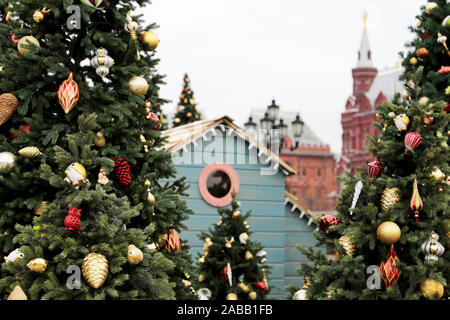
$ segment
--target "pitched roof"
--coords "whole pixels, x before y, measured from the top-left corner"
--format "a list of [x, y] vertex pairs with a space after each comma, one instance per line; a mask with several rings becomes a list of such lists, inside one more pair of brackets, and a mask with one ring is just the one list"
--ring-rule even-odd
[[404, 71], [404, 67], [395, 67], [379, 71], [373, 82], [369, 91], [366, 95], [370, 101], [374, 109], [376, 109], [375, 102], [381, 91], [384, 94], [388, 101], [392, 101], [396, 92], [403, 93], [404, 87], [403, 83], [399, 79]]
[[267, 156], [265, 160], [272, 159], [276, 166], [280, 166], [284, 174], [289, 175], [296, 174], [296, 171], [281, 159], [278, 155], [267, 149], [265, 145], [258, 141], [241, 128], [234, 124], [234, 120], [227, 116], [224, 116], [219, 118], [208, 120], [202, 120], [181, 126], [169, 129], [161, 132], [162, 137], [167, 138], [163, 148], [172, 152], [176, 152], [181, 149], [185, 148], [188, 144], [195, 143], [196, 140], [205, 138], [208, 133], [215, 132], [215, 128], [219, 127], [225, 132], [230, 134], [234, 133], [239, 137], [249, 142], [249, 149], [255, 147], [258, 151], [258, 156], [263, 155]]

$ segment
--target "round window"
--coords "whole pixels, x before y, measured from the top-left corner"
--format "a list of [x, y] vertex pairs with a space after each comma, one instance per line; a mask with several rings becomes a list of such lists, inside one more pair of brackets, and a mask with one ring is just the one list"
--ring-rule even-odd
[[213, 163], [204, 168], [199, 177], [199, 190], [202, 198], [209, 204], [216, 207], [223, 207], [229, 205], [232, 201], [232, 193], [239, 193], [240, 185], [239, 178], [235, 170], [230, 165], [222, 163]]
[[221, 171], [212, 171], [214, 172], [210, 173], [207, 179], [207, 188], [210, 194], [217, 198], [222, 198], [226, 196], [230, 190], [231, 188], [231, 182], [230, 178], [225, 172]]

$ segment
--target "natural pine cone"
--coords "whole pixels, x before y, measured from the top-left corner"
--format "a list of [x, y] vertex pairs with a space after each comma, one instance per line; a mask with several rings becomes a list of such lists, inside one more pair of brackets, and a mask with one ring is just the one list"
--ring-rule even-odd
[[116, 176], [116, 177], [120, 184], [125, 185], [123, 186], [128, 186], [130, 185], [132, 180], [131, 179], [130, 165], [129, 165], [128, 161], [123, 158], [120, 158], [116, 160], [114, 169]]
[[356, 254], [356, 246], [350, 239], [347, 235], [343, 235], [338, 241], [340, 245], [344, 248], [345, 251], [348, 255], [353, 256]]
[[385, 213], [389, 208], [397, 203], [401, 200], [400, 195], [400, 190], [397, 188], [385, 188], [382, 194], [380, 202], [382, 212]]
[[92, 288], [97, 289], [103, 285], [108, 275], [108, 262], [105, 256], [101, 254], [95, 253], [91, 253], [85, 257], [82, 264], [82, 273], [85, 279]]

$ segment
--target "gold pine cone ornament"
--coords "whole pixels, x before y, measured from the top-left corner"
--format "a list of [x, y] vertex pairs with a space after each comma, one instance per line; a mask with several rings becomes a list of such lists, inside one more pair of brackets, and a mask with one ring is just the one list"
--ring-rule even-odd
[[95, 253], [89, 253], [84, 259], [82, 265], [82, 274], [86, 281], [92, 288], [97, 289], [103, 285], [107, 278], [109, 271], [108, 262], [105, 256], [101, 254]]
[[351, 238], [346, 235], [341, 236], [338, 241], [339, 243], [344, 249], [347, 255], [354, 256], [356, 253], [356, 247], [355, 243], [351, 241]]
[[382, 194], [380, 202], [381, 206], [381, 209], [383, 213], [387, 212], [389, 208], [393, 206], [401, 200], [400, 193], [400, 189], [393, 187], [395, 188], [385, 188]]
[[37, 147], [29, 146], [30, 147], [26, 147], [19, 150], [18, 152], [22, 157], [29, 158], [34, 158], [40, 155], [40, 151]]

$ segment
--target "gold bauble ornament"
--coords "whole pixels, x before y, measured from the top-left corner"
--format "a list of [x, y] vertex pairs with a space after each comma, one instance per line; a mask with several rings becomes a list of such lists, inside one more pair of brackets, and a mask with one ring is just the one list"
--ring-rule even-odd
[[426, 107], [429, 103], [429, 98], [425, 96], [421, 97], [418, 101], [419, 105], [422, 107]]
[[42, 273], [44, 273], [47, 269], [48, 264], [47, 260], [46, 260], [42, 258], [38, 258], [31, 260], [27, 265], [27, 267], [31, 270], [35, 272]]
[[418, 21], [416, 24], [417, 28], [420, 28], [422, 25], [422, 21]]
[[434, 2], [430, 2], [426, 4], [425, 9], [426, 13], [429, 14], [431, 13], [431, 11], [439, 6], [437, 3]]
[[256, 300], [257, 296], [257, 293], [254, 291], [253, 291], [249, 293], [248, 296], [250, 300]]
[[101, 132], [97, 132], [96, 136], [94, 136], [93, 142], [95, 146], [99, 147], [103, 147], [106, 143], [106, 140], [104, 134]]
[[436, 181], [440, 180], [444, 180], [446, 178], [445, 174], [439, 169], [440, 168], [434, 167], [434, 169], [432, 173], [431, 172], [431, 177]]
[[84, 166], [82, 164], [78, 163], [72, 163], [66, 170], [65, 172], [66, 176], [65, 180], [75, 186], [81, 186], [85, 184], [87, 180], [86, 178], [87, 176], [86, 170]]
[[133, 94], [140, 95], [144, 95], [147, 93], [148, 89], [149, 86], [147, 81], [142, 77], [138, 76], [133, 76], [128, 82], [130, 90]]
[[141, 250], [134, 245], [132, 244], [131, 243], [128, 247], [127, 254], [127, 259], [129, 263], [134, 265], [138, 264], [143, 261], [144, 258], [143, 253]]
[[203, 256], [198, 259], [198, 264], [200, 265], [204, 263], [205, 261], [205, 256]]
[[38, 48], [40, 48], [40, 44], [38, 40], [35, 37], [31, 36], [25, 36], [20, 39], [18, 43], [18, 50], [21, 55], [25, 55], [32, 51], [31, 49], [26, 48], [26, 46], [28, 46], [31, 44], [37, 47]]
[[416, 65], [418, 63], [418, 59], [416, 57], [412, 57], [409, 61], [410, 64], [412, 65]]
[[420, 285], [420, 290], [424, 297], [428, 299], [435, 297], [439, 298], [438, 299], [442, 298], [442, 297], [444, 293], [444, 288], [441, 282], [435, 279], [427, 279], [423, 281], [422, 281]]
[[26, 295], [22, 289], [19, 285], [18, 285], [14, 287], [14, 288], [8, 297], [7, 300], [28, 300], [27, 296]]
[[429, 54], [429, 52], [427, 48], [423, 47], [416, 49], [416, 55], [419, 59], [423, 59], [427, 57]]
[[10, 119], [13, 115], [17, 109], [18, 105], [18, 100], [13, 94], [9, 93], [5, 93], [0, 95], [0, 126], [2, 125]]
[[103, 285], [108, 275], [109, 270], [108, 266], [108, 262], [105, 256], [101, 254], [95, 253], [90, 253], [83, 259], [82, 268], [82, 272], [83, 276], [89, 285], [95, 289], [97, 289]]
[[23, 148], [17, 152], [23, 157], [28, 158], [34, 158], [40, 155], [40, 150], [36, 147], [34, 147], [30, 146], [32, 147], [27, 147]]
[[253, 259], [253, 255], [250, 251], [246, 251], [245, 255], [245, 259], [248, 260], [249, 260]]
[[351, 241], [351, 239], [346, 235], [341, 236], [338, 241], [339, 243], [344, 249], [347, 255], [354, 256], [356, 253], [356, 247], [355, 243]]
[[427, 112], [422, 116], [422, 120], [423, 124], [428, 125], [429, 125], [434, 121], [434, 117], [430, 115], [433, 113], [429, 112]]
[[149, 45], [151, 49], [155, 50], [158, 47], [159, 41], [154, 33], [149, 31], [148, 31], [141, 33], [141, 41]]
[[239, 217], [241, 212], [239, 211], [241, 210], [235, 210], [234, 212], [233, 210], [232, 217], [232, 218], [236, 218]]
[[41, 205], [39, 206], [34, 207], [34, 214], [39, 216], [40, 215], [41, 215], [47, 211], [47, 208], [49, 204], [49, 201], [42, 201]]
[[238, 296], [234, 293], [229, 293], [228, 295], [227, 293], [226, 300], [238, 300]]
[[242, 232], [239, 236], [239, 239], [241, 244], [245, 244], [247, 243], [249, 238], [248, 234], [244, 232], [243, 234]]
[[15, 165], [15, 155], [9, 152], [1, 152], [0, 155], [0, 170], [7, 170], [11, 168]]
[[192, 113], [190, 112], [189, 111], [186, 115], [187, 119], [188, 118], [192, 117]]
[[200, 283], [204, 281], [205, 279], [205, 275], [204, 274], [200, 274], [198, 280]]
[[36, 10], [33, 15], [33, 20], [38, 23], [42, 22], [44, 19], [44, 15], [41, 11], [37, 10]]
[[381, 210], [383, 213], [387, 212], [389, 208], [397, 203], [401, 200], [400, 195], [400, 189], [399, 189], [395, 187], [393, 188], [385, 188], [382, 194], [380, 202], [381, 204]]
[[239, 288], [246, 293], [250, 292], [249, 291], [249, 286], [246, 284], [242, 282], [238, 283], [237, 287]]
[[379, 225], [377, 229], [377, 238], [382, 242], [385, 244], [389, 244], [390, 245], [395, 243], [400, 239], [401, 235], [401, 231], [399, 227], [396, 223], [388, 221], [386, 221]]

